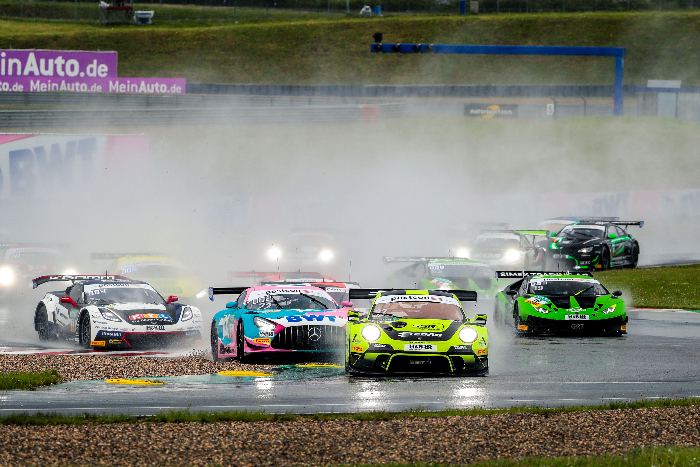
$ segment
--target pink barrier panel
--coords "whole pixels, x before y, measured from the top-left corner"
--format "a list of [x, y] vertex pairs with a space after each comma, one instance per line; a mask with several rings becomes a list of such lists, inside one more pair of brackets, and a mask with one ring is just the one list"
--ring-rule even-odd
[[74, 78], [67, 79], [22, 77], [0, 77], [0, 91], [31, 92], [47, 92], [51, 91], [76, 92], [99, 92], [122, 93], [165, 94], [184, 94], [186, 90], [186, 79], [182, 78]]
[[27, 77], [42, 77], [60, 79], [82, 78], [87, 77], [104, 78], [117, 76], [117, 52], [70, 51], [54, 50], [6, 50], [0, 50], [0, 79]]

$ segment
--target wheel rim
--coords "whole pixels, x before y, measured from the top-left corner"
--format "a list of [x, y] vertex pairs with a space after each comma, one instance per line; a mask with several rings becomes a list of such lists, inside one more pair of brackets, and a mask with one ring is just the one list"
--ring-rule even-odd
[[81, 332], [81, 339], [83, 344], [90, 344], [91, 338], [91, 336], [89, 320], [84, 317], [83, 317], [82, 321]]
[[38, 318], [38, 332], [40, 340], [46, 340], [48, 337], [48, 322], [45, 309], [41, 309], [39, 313]]

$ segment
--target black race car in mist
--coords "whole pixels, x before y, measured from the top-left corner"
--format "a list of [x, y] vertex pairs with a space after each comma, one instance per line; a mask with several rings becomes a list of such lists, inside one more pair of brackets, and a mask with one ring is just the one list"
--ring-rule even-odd
[[638, 241], [626, 231], [629, 226], [643, 227], [645, 221], [608, 221], [583, 220], [566, 226], [552, 238], [547, 250], [547, 270], [603, 270], [619, 267], [626, 267], [635, 268], [638, 264], [640, 249]]

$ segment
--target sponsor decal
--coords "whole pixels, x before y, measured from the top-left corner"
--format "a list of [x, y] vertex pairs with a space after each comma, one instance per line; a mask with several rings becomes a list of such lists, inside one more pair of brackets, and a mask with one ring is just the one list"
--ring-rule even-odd
[[574, 315], [565, 315], [565, 320], [568, 321], [585, 321], [590, 319], [589, 315], [585, 315], [578, 314]]
[[90, 345], [93, 346], [105, 346], [105, 341], [91, 341]]
[[121, 344], [124, 342], [120, 339], [110, 339], [109, 342], [111, 344]]
[[600, 311], [604, 314], [608, 314], [612, 313], [616, 311], [616, 304], [614, 304], [609, 307]]
[[400, 332], [399, 331], [398, 336], [403, 338], [418, 337], [441, 337], [443, 333], [423, 332], [415, 332], [403, 331], [405, 332]]
[[453, 347], [455, 351], [466, 350], [471, 350], [471, 345], [457, 345]]
[[572, 325], [571, 323], [571, 328], [574, 329], [579, 330], [584, 329], [584, 324], [582, 323], [573, 323]]
[[415, 325], [416, 328], [424, 330], [433, 329], [440, 329], [443, 327], [436, 324], [426, 324], [422, 325]]
[[313, 326], [315, 327], [310, 327], [308, 331], [308, 337], [310, 341], [315, 342], [321, 339], [322, 333], [321, 328], [317, 326]]
[[353, 346], [353, 352], [362, 352], [364, 351], [363, 347], [357, 346]]
[[478, 349], [476, 353], [476, 355], [486, 355], [487, 353], [487, 349]]
[[274, 337], [275, 334], [274, 331], [259, 331], [259, 336], [262, 337], [266, 338], [270, 338]]
[[437, 351], [437, 346], [433, 344], [411, 343], [404, 345], [404, 351], [408, 351], [429, 352], [433, 352]]
[[271, 343], [271, 339], [269, 338], [255, 338], [254, 341], [255, 344], [269, 344]]
[[106, 331], [102, 330], [97, 333], [97, 337], [116, 337], [121, 338], [123, 334], [122, 332], [112, 331]]
[[283, 318], [288, 322], [301, 322], [305, 320], [309, 322], [318, 321], [322, 321], [327, 318], [331, 322], [335, 322], [337, 317], [329, 315], [311, 314], [306, 314], [304, 315], [290, 316]]
[[524, 300], [528, 303], [535, 307], [541, 307], [549, 304], [550, 302], [551, 301], [547, 298], [542, 296], [535, 295]]
[[407, 302], [416, 301], [431, 302], [451, 304], [459, 306], [459, 301], [452, 297], [445, 296], [423, 295], [410, 295], [397, 295], [381, 296], [376, 299], [375, 303], [378, 304], [400, 302]]
[[149, 325], [147, 326], [146, 327], [146, 331], [163, 331], [165, 330], [165, 326], [163, 325]]
[[627, 326], [625, 325], [621, 325], [621, 329], [622, 331], [626, 331], [627, 330]]
[[464, 115], [470, 117], [495, 118], [517, 118], [518, 114], [518, 104], [496, 104], [490, 105], [486, 104], [466, 103], [464, 109]]
[[528, 326], [527, 325], [519, 324], [518, 327], [519, 330], [527, 331], [528, 330]]
[[147, 320], [151, 320], [155, 319], [172, 321], [172, 319], [169, 315], [161, 314], [150, 313], [148, 314], [138, 314], [129, 316], [129, 320], [132, 321]]

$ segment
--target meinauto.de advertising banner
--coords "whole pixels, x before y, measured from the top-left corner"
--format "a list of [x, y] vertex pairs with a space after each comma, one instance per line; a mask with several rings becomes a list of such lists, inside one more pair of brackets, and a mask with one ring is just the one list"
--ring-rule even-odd
[[0, 50], [0, 92], [40, 92], [57, 91], [80, 92], [104, 92], [166, 94], [182, 94], [186, 92], [186, 80], [181, 78], [139, 78], [117, 77], [117, 52], [37, 50]]

